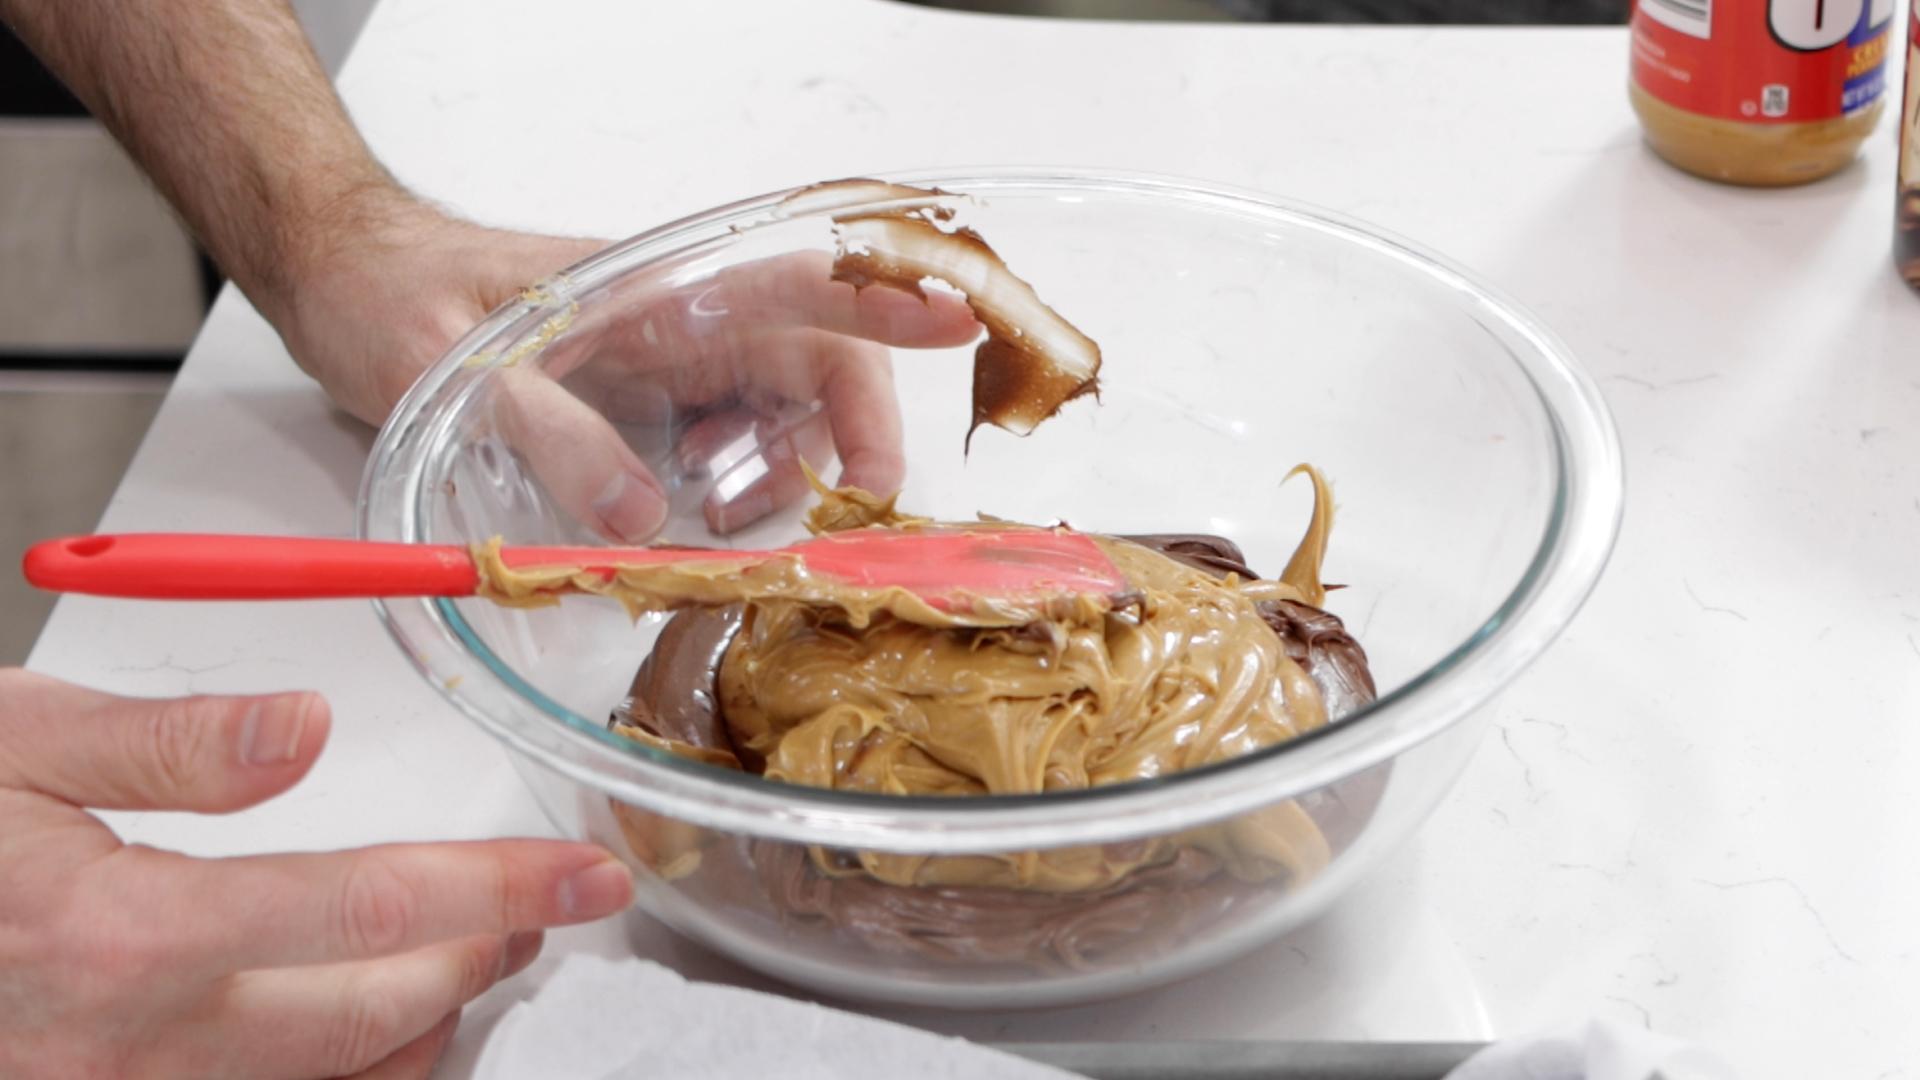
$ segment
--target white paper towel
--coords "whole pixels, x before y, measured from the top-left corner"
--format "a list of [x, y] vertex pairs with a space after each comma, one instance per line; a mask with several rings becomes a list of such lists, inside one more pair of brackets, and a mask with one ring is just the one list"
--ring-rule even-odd
[[527, 1077], [565, 1077], [586, 1080], [760, 1080], [774, 1076], [799, 1080], [962, 1080], [1071, 1080], [1072, 1074], [961, 1040], [817, 1005], [739, 988], [688, 981], [660, 965], [636, 959], [616, 961], [578, 952], [567, 957], [531, 1000], [515, 1005], [492, 1030], [473, 1075], [476, 1080], [522, 1080]]
[[[1071, 1080], [1075, 1075], [962, 1040], [776, 995], [689, 980], [653, 962], [576, 953], [566, 956], [531, 999], [514, 1005], [491, 1030], [472, 1075], [473, 1080], [517, 1080], [533, 1076], [607, 1080], [758, 1080], [774, 1076], [796, 1080], [962, 1080]], [[1734, 1080], [1737, 1074], [1702, 1048], [1636, 1027], [1596, 1019], [1498, 1042], [1450, 1073], [1448, 1080]]]

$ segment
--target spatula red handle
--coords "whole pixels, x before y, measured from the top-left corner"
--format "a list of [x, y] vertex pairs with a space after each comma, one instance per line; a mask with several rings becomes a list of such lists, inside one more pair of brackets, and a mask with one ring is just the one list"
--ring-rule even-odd
[[387, 543], [332, 539], [196, 534], [122, 534], [63, 538], [42, 542], [29, 549], [22, 563], [25, 576], [36, 587], [56, 591], [133, 598], [184, 600], [242, 600], [471, 595], [477, 586], [477, 573], [467, 550], [458, 546]]
[[[211, 534], [119, 534], [71, 537], [46, 541], [29, 548], [22, 562], [28, 582], [45, 590], [129, 598], [180, 600], [256, 600], [473, 595], [479, 577], [466, 547], [335, 539]], [[502, 557], [511, 566], [603, 566], [616, 559], [621, 565], [735, 558], [746, 563], [767, 554], [753, 551], [526, 546], [506, 549]]]

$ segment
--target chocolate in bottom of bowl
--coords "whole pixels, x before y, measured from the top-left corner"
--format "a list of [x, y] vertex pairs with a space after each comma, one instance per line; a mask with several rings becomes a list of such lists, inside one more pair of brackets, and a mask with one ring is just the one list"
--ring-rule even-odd
[[[862, 874], [852, 853], [824, 851], [822, 861], [846, 866], [845, 874], [824, 872], [807, 845], [712, 832], [616, 802], [612, 806], [633, 851], [701, 908], [739, 911], [815, 937], [838, 951], [850, 943], [876, 954], [989, 971], [1085, 971], [1137, 962], [1203, 930], [1216, 928], [1304, 883], [1293, 880], [1244, 881], [1227, 872], [1221, 859], [1196, 847], [1181, 847], [1167, 860], [1147, 865], [1102, 888], [1076, 893], [987, 886], [916, 886], [889, 884]], [[719, 666], [744, 617], [740, 607], [686, 610], [670, 619], [635, 679], [622, 719], [661, 737], [695, 746], [735, 752], [749, 772], [764, 764], [731, 742], [716, 690]], [[1257, 604], [1261, 615], [1320, 688], [1332, 723], [1373, 699], [1375, 690], [1364, 652], [1336, 616], [1309, 605], [1278, 599]], [[1381, 765], [1295, 800], [1321, 831], [1335, 857], [1353, 842], [1371, 817], [1383, 793], [1389, 766]], [[1159, 534], [1121, 537], [1211, 574], [1256, 578], [1237, 545], [1222, 538], [1197, 534]]]

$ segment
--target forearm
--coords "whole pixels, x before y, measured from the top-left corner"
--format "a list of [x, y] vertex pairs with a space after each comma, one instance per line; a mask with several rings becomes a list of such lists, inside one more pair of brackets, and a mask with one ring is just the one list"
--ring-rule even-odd
[[367, 218], [401, 211], [408, 200], [373, 158], [350, 122], [286, 0], [0, 0], [0, 17], [62, 77], [140, 162], [223, 269], [270, 316], [287, 303], [288, 283], [325, 255], [334, 238], [368, 224]]

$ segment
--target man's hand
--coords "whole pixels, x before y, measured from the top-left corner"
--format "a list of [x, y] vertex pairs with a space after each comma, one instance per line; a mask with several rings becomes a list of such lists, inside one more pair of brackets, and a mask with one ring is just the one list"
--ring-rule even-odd
[[631, 876], [608, 852], [590, 845], [531, 840], [384, 846], [353, 851], [201, 860], [122, 842], [84, 807], [217, 813], [242, 809], [283, 792], [306, 774], [328, 736], [329, 709], [316, 694], [145, 700], [112, 697], [15, 669], [0, 671], [0, 919], [0, 1076], [31, 1078], [186, 1076], [267, 1078], [425, 1076], [450, 1036], [462, 1006], [538, 954], [541, 928], [591, 920], [622, 910], [631, 899]]
[[360, 192], [338, 205], [325, 222], [299, 230], [273, 284], [249, 289], [250, 298], [279, 331], [298, 365], [316, 379], [339, 407], [370, 424], [379, 426], [421, 373], [484, 316], [535, 283], [598, 250], [605, 242], [495, 230], [449, 216], [396, 187], [385, 183]]
[[[831, 262], [824, 252], [744, 263], [692, 284], [669, 286], [643, 279], [618, 285], [630, 294], [585, 314], [538, 360], [502, 374], [498, 418], [505, 435], [561, 507], [614, 542], [645, 542], [668, 515], [668, 489], [616, 430], [614, 423], [671, 426], [685, 472], [730, 463], [727, 450], [749, 435], [769, 448], [757, 474], [716, 486], [704, 509], [713, 532], [730, 533], [807, 493], [798, 460], [820, 465], [834, 452], [843, 462], [841, 481], [884, 493], [897, 490], [904, 476], [900, 418], [887, 346], [930, 347], [964, 344], [980, 331], [966, 303], [950, 293], [930, 291], [924, 300], [884, 286], [861, 291], [830, 279]], [[452, 218], [395, 188], [381, 186], [336, 206], [326, 227], [305, 232], [272, 289], [257, 290], [256, 303], [280, 331], [295, 359], [342, 407], [369, 423], [380, 423], [421, 373], [486, 313], [603, 246], [604, 242], [501, 231]]]

